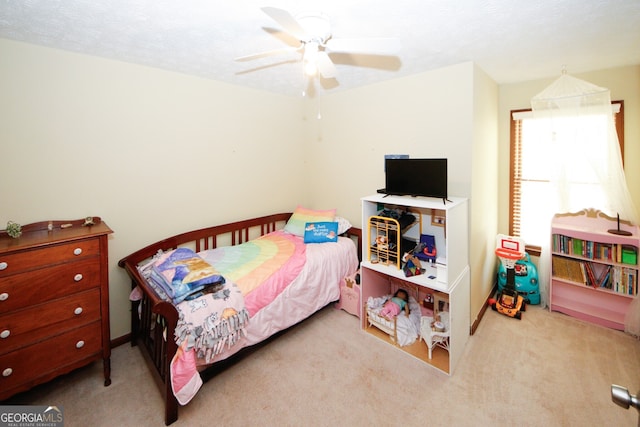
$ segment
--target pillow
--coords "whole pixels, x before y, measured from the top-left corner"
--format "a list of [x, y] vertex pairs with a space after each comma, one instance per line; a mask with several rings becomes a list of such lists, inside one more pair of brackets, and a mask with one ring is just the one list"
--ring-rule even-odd
[[344, 218], [339, 216], [335, 216], [334, 222], [335, 220], [338, 224], [338, 234], [341, 235], [347, 231], [352, 227], [352, 225], [348, 220]]
[[284, 231], [304, 238], [304, 231], [306, 223], [311, 222], [333, 222], [335, 215], [335, 209], [325, 210], [316, 210], [305, 208], [299, 205], [295, 210], [285, 226]]
[[311, 222], [306, 224], [304, 235], [304, 243], [316, 243], [337, 242], [338, 234], [338, 222]]

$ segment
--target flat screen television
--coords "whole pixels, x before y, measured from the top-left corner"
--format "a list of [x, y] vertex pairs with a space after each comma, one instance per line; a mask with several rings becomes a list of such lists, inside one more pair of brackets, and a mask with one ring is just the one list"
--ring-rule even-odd
[[447, 199], [448, 179], [446, 158], [433, 158], [429, 159], [425, 158], [393, 159], [387, 158], [385, 161], [385, 186], [384, 193], [391, 195], [404, 195], [429, 197]]

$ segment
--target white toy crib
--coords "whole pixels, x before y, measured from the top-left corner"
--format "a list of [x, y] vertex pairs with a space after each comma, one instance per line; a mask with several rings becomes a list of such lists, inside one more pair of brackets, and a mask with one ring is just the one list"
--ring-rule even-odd
[[394, 344], [398, 345], [397, 326], [397, 316], [390, 319], [387, 318], [378, 314], [382, 307], [370, 307], [368, 302], [366, 305], [366, 315], [367, 327], [373, 326], [379, 329], [388, 334], [391, 340]]
[[[371, 304], [371, 298], [365, 305], [366, 326], [368, 328], [372, 326], [377, 328], [387, 334], [393, 343], [398, 346], [402, 345], [399, 335], [398, 321], [399, 317], [405, 317], [405, 314], [403, 313], [390, 319], [386, 317], [379, 315], [383, 304]], [[379, 297], [380, 298], [388, 298], [400, 288], [406, 290], [409, 295], [410, 301], [410, 309], [412, 313], [420, 313], [418, 287], [407, 282], [400, 282], [391, 281], [391, 294]], [[415, 338], [418, 338], [417, 333]]]

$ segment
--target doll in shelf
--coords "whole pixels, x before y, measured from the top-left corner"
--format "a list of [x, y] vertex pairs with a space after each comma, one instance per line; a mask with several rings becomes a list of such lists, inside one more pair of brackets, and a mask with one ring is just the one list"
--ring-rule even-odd
[[409, 299], [407, 291], [403, 289], [398, 289], [393, 296], [393, 297], [386, 302], [380, 312], [379, 315], [390, 319], [398, 315], [401, 311], [405, 311], [406, 315], [409, 315]]

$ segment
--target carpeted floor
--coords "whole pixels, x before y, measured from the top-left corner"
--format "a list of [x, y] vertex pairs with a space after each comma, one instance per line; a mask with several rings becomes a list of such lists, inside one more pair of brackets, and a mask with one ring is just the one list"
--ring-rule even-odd
[[[640, 341], [622, 333], [592, 325], [536, 307], [529, 307], [520, 322], [488, 311], [475, 334], [470, 339], [461, 362], [450, 377], [359, 329], [359, 319], [328, 306], [308, 319], [208, 381], [191, 403], [181, 409], [177, 426], [221, 425], [226, 426], [477, 426], [500, 425], [538, 426], [638, 426], [638, 412], [634, 409], [625, 410], [611, 402], [610, 388], [613, 383], [625, 386], [634, 394], [640, 390]], [[12, 403], [64, 406], [65, 426], [164, 426], [162, 400], [137, 348], [124, 345], [112, 350], [112, 386], [102, 387], [102, 363], [97, 363], [15, 397], [4, 403]]]

